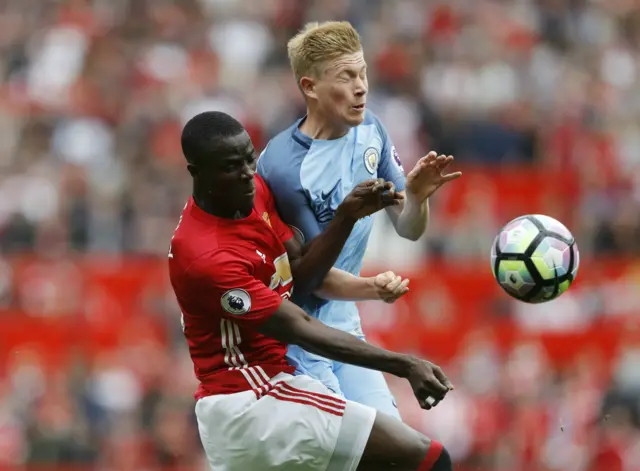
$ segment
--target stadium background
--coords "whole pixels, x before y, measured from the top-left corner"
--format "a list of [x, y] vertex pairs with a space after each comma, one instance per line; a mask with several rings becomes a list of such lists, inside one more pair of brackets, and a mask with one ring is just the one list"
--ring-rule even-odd
[[[385, 122], [407, 170], [430, 149], [455, 155], [465, 178], [442, 189], [431, 201], [432, 221], [428, 236], [416, 244], [399, 240], [383, 217], [377, 220], [367, 260], [367, 273], [391, 268], [412, 279], [410, 295], [394, 305], [363, 303], [362, 316], [370, 340], [394, 349], [421, 354], [442, 364], [458, 387], [434, 412], [420, 412], [405, 383], [390, 379], [405, 421], [446, 443], [461, 471], [640, 471], [639, 409], [640, 405], [640, 153], [640, 9], [634, 0], [452, 0], [259, 0], [4, 0], [0, 20], [0, 397], [0, 469], [152, 471], [175, 471], [205, 469], [192, 415], [194, 382], [166, 272], [167, 245], [190, 187], [177, 139], [184, 120], [203, 109], [221, 109], [243, 120], [258, 148], [303, 112], [303, 104], [290, 74], [285, 53], [285, 41], [307, 20], [348, 19], [361, 31], [370, 68], [370, 106]], [[492, 280], [488, 260], [490, 244], [498, 228], [513, 217], [530, 212], [548, 214], [565, 222], [577, 236], [583, 259], [576, 285], [559, 301], [536, 307], [510, 301]]]

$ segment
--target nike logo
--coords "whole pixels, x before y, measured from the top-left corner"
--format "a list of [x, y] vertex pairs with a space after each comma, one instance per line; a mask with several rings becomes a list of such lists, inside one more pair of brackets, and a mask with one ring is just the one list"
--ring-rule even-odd
[[332, 196], [334, 192], [338, 190], [338, 187], [341, 183], [341, 179], [336, 182], [332, 189], [327, 192], [321, 192], [320, 196], [322, 200], [326, 200]]

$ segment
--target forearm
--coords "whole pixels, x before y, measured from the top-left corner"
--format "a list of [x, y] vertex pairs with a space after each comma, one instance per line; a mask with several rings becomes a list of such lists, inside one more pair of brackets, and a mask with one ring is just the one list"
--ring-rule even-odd
[[289, 344], [295, 344], [312, 353], [340, 362], [385, 372], [400, 377], [406, 377], [412, 365], [412, 360], [410, 356], [382, 349], [369, 344], [348, 333], [329, 327], [312, 317], [306, 315], [298, 317], [295, 322], [289, 323], [285, 328], [280, 324], [277, 334], [279, 340]]
[[325, 277], [336, 261], [355, 224], [355, 220], [348, 218], [337, 212], [333, 219], [326, 229], [303, 248], [302, 256], [291, 262], [291, 266], [294, 279], [296, 292], [306, 294], [314, 291], [320, 287]]
[[397, 234], [404, 238], [414, 241], [418, 240], [426, 231], [429, 219], [429, 208], [428, 199], [421, 202], [416, 201], [408, 195], [404, 201], [402, 209], [398, 215], [395, 226]]
[[321, 285], [314, 293], [318, 297], [329, 300], [354, 301], [375, 300], [379, 299], [378, 291], [375, 286], [373, 278], [359, 277], [340, 269], [332, 268], [328, 272]]

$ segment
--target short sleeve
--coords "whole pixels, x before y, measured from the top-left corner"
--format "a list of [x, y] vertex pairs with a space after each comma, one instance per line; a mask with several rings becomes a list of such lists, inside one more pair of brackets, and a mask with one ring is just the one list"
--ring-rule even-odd
[[255, 329], [269, 318], [280, 306], [282, 299], [280, 295], [267, 287], [264, 283], [253, 275], [251, 262], [240, 254], [230, 251], [218, 251], [202, 256], [192, 264], [187, 272], [187, 280], [195, 286], [207, 303], [212, 303], [212, 308], [224, 318], [232, 319], [241, 326]]
[[386, 130], [380, 121], [376, 120], [383, 142], [379, 168], [378, 169], [378, 177], [382, 178], [386, 181], [391, 181], [395, 186], [397, 191], [404, 191], [406, 186], [405, 183], [406, 179], [400, 158], [392, 141]]
[[291, 229], [281, 218], [277, 210], [272, 192], [270, 190], [267, 184], [262, 179], [261, 183], [264, 187], [267, 209], [270, 215], [269, 220], [271, 226], [281, 243], [283, 243], [291, 239], [294, 235]]
[[276, 208], [282, 221], [296, 230], [300, 232], [306, 242], [310, 242], [314, 238], [320, 234], [322, 230], [320, 226], [305, 194], [301, 187], [298, 173], [297, 185], [295, 181], [287, 181], [279, 176], [270, 175], [262, 165], [258, 161], [258, 172], [265, 181], [273, 196]]

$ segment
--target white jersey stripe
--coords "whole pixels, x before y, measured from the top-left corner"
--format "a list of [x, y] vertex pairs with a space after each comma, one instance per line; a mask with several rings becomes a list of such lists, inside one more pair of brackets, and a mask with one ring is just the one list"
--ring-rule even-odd
[[253, 380], [251, 376], [247, 371], [246, 369], [239, 369], [239, 370], [243, 375], [249, 384], [256, 394], [257, 395], [258, 394], [257, 390], [258, 390], [257, 386]]
[[264, 386], [264, 382], [260, 376], [257, 372], [254, 367], [249, 366], [249, 367], [245, 370], [249, 372], [254, 379], [256, 384], [260, 386]]
[[238, 345], [242, 342], [241, 338], [239, 326], [237, 324], [233, 323], [233, 327], [235, 335], [236, 343], [236, 345]]
[[240, 371], [256, 394], [259, 396], [263, 394], [262, 390], [265, 384], [265, 378], [268, 383], [269, 378], [261, 367], [259, 371], [254, 367], [249, 366], [243, 354], [238, 346], [241, 341], [240, 331], [238, 326], [234, 323], [226, 319], [221, 319], [221, 326], [220, 324], [222, 346], [225, 351], [224, 361], [230, 370], [236, 370]]
[[264, 370], [260, 365], [256, 365], [255, 367], [265, 381], [268, 382], [271, 380]]
[[222, 348], [226, 350], [228, 347], [227, 348], [226, 333], [226, 319], [222, 318], [221, 321], [220, 327], [221, 335]]

